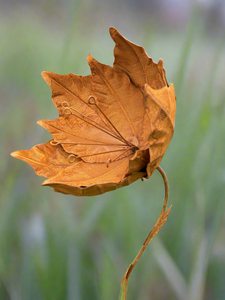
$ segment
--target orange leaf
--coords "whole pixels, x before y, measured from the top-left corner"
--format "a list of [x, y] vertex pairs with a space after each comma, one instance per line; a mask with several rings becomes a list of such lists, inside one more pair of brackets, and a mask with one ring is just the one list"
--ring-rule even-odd
[[23, 150], [12, 153], [12, 155], [29, 163], [34, 169], [37, 174], [49, 178], [42, 184], [53, 187], [55, 191], [75, 195], [96, 195], [128, 185], [142, 177], [149, 178], [159, 164], [173, 135], [176, 103], [173, 85], [168, 86], [162, 60], [156, 65], [147, 55], [143, 48], [128, 41], [114, 28], [110, 28], [110, 33], [116, 44], [114, 51], [115, 59], [113, 68], [98, 62], [89, 55], [88, 60], [91, 70], [91, 76], [78, 76], [73, 74], [61, 75], [49, 72], [42, 72], [43, 77], [52, 90], [52, 99], [59, 112], [59, 118], [52, 120], [42, 120], [37, 123], [49, 130], [54, 140], [42, 145], [38, 145], [29, 150]]

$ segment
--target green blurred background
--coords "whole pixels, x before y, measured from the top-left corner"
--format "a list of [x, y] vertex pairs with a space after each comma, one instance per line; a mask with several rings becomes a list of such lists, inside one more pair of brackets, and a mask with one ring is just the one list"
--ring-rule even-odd
[[175, 135], [161, 163], [168, 176], [170, 187], [169, 204], [173, 205], [167, 222], [158, 235], [150, 244], [130, 277], [127, 300], [220, 300], [225, 299], [225, 94], [225, 1], [131, 0], [115, 1], [85, 0], [17, 1], [0, 1], [0, 86], [1, 124], [0, 171], [1, 180], [0, 193], [0, 300], [114, 300], [118, 297], [121, 279], [158, 217], [163, 203], [164, 191], [163, 181], [157, 170], [147, 182], [139, 181], [128, 187], [96, 197], [81, 198], [54, 193], [49, 187], [41, 188], [42, 178], [37, 176], [29, 165], [10, 156], [11, 151], [29, 149], [36, 144], [46, 142], [51, 138], [48, 132], [36, 124], [37, 120], [57, 118], [58, 113], [52, 102], [50, 89], [39, 74], [44, 70], [65, 74], [70, 72], [80, 75], [90, 74], [86, 58], [89, 53], [100, 62], [113, 65], [113, 43], [107, 29], [113, 25], [127, 38], [137, 44], [144, 46], [149, 55], [156, 61], [163, 58], [168, 81], [174, 83], [177, 97], [177, 111]]

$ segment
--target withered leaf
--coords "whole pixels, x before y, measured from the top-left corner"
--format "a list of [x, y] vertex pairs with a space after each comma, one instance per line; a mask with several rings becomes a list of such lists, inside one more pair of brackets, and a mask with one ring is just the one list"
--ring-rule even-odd
[[88, 76], [78, 76], [73, 74], [61, 75], [45, 71], [41, 74], [52, 90], [52, 99], [59, 112], [59, 117], [54, 120], [42, 120], [37, 123], [49, 130], [53, 137], [52, 141], [36, 146], [29, 150], [16, 151], [11, 155], [29, 163], [38, 175], [49, 178], [42, 184], [53, 187], [55, 191], [67, 194], [92, 196], [104, 193], [130, 184], [136, 180], [143, 177], [149, 178], [159, 164], [173, 135], [176, 106], [175, 94], [173, 85], [168, 86], [162, 60], [156, 64], [147, 55], [143, 48], [128, 41], [114, 28], [110, 28], [110, 33], [116, 44], [114, 50], [115, 61], [112, 67], [99, 63], [88, 54], [88, 61], [92, 74]]

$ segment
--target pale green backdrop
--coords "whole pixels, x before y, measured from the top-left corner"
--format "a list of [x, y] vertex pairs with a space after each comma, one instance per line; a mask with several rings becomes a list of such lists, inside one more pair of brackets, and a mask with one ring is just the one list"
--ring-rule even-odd
[[164, 193], [163, 181], [156, 171], [148, 181], [135, 183], [128, 187], [97, 197], [81, 198], [54, 193], [49, 187], [41, 188], [42, 178], [37, 176], [29, 165], [10, 156], [11, 151], [30, 148], [34, 145], [48, 141], [51, 135], [35, 123], [41, 119], [53, 119], [59, 115], [52, 102], [50, 89], [39, 74], [44, 70], [65, 74], [71, 72], [80, 75], [90, 74], [86, 58], [88, 53], [101, 62], [112, 66], [114, 43], [109, 36], [108, 27], [113, 26], [134, 43], [144, 46], [149, 55], [156, 61], [163, 58], [168, 81], [174, 83], [177, 97], [177, 111], [175, 135], [161, 163], [169, 178], [171, 213], [166, 224], [149, 246], [130, 277], [127, 300], [225, 300], [225, 95], [225, 42], [224, 38], [225, 24], [224, 1], [111, 1], [74, 1], [70, 0], [46, 1], [11, 1], [1, 1], [0, 20], [0, 105], [1, 117], [0, 178], [0, 300], [116, 300], [119, 293], [120, 282], [128, 265], [132, 261], [159, 215], [163, 201]]

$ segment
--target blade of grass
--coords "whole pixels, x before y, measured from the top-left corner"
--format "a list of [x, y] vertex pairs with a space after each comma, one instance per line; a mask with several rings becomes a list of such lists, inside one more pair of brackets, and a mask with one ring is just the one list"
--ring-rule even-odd
[[[213, 189], [213, 175], [209, 171], [209, 174], [206, 178], [206, 182], [204, 182], [205, 175], [202, 171], [196, 179], [196, 185], [199, 191], [200, 188], [201, 199], [197, 202], [198, 214], [197, 222], [198, 234], [198, 240], [199, 242], [193, 267], [188, 288], [187, 299], [200, 300], [204, 298], [207, 270], [212, 250], [215, 240], [220, 221], [222, 218], [223, 206], [222, 198], [218, 203], [209, 234], [206, 230], [206, 213], [205, 208], [208, 192]], [[220, 116], [221, 120], [219, 120], [217, 115], [217, 118], [211, 118], [210, 123], [208, 126], [207, 131], [202, 141], [203, 146], [208, 145], [208, 155], [203, 156], [201, 151], [202, 147], [198, 147], [200, 148], [197, 154], [196, 167], [199, 168], [198, 160], [203, 164], [208, 165], [210, 170], [216, 166], [216, 157], [220, 157], [220, 150], [218, 150], [217, 141], [221, 139], [220, 136], [221, 132], [216, 129], [219, 128], [223, 118], [224, 117]], [[221, 50], [223, 49], [224, 41], [218, 40], [217, 46], [211, 63], [211, 71], [206, 82], [204, 97], [207, 101], [208, 106], [207, 109], [212, 110], [210, 103], [212, 100], [215, 81], [211, 80], [215, 77], [218, 65], [219, 66]], [[199, 200], [199, 197], [195, 198]]]
[[199, 9], [197, 5], [194, 5], [189, 24], [187, 31], [186, 38], [184, 42], [183, 49], [181, 53], [181, 57], [180, 57], [178, 66], [179, 66], [176, 77], [174, 81], [176, 88], [176, 95], [179, 100], [180, 92], [181, 92], [185, 77], [187, 66], [188, 60], [191, 50], [192, 44], [193, 46], [193, 41], [197, 31], [198, 30], [195, 29], [200, 27], [196, 26], [198, 21]]
[[81, 11], [82, 3], [84, 3], [80, 0], [77, 0], [73, 6], [73, 9], [68, 12], [70, 13], [68, 13], [70, 21], [67, 30], [67, 32], [63, 46], [64, 45], [61, 57], [59, 64], [60, 69], [64, 70], [63, 69], [63, 65], [64, 66], [69, 53], [70, 49], [73, 39], [73, 35], [75, 31], [78, 27], [78, 23], [79, 17]]
[[124, 282], [122, 283], [120, 291], [118, 300], [124, 300], [126, 287], [126, 281], [122, 281]]
[[164, 246], [160, 239], [156, 237], [152, 246], [153, 253], [159, 265], [170, 285], [174, 291], [177, 296], [178, 299], [182, 300], [186, 300], [187, 288], [187, 284], [185, 279], [183, 275], [180, 271], [175, 262], [167, 250]]

